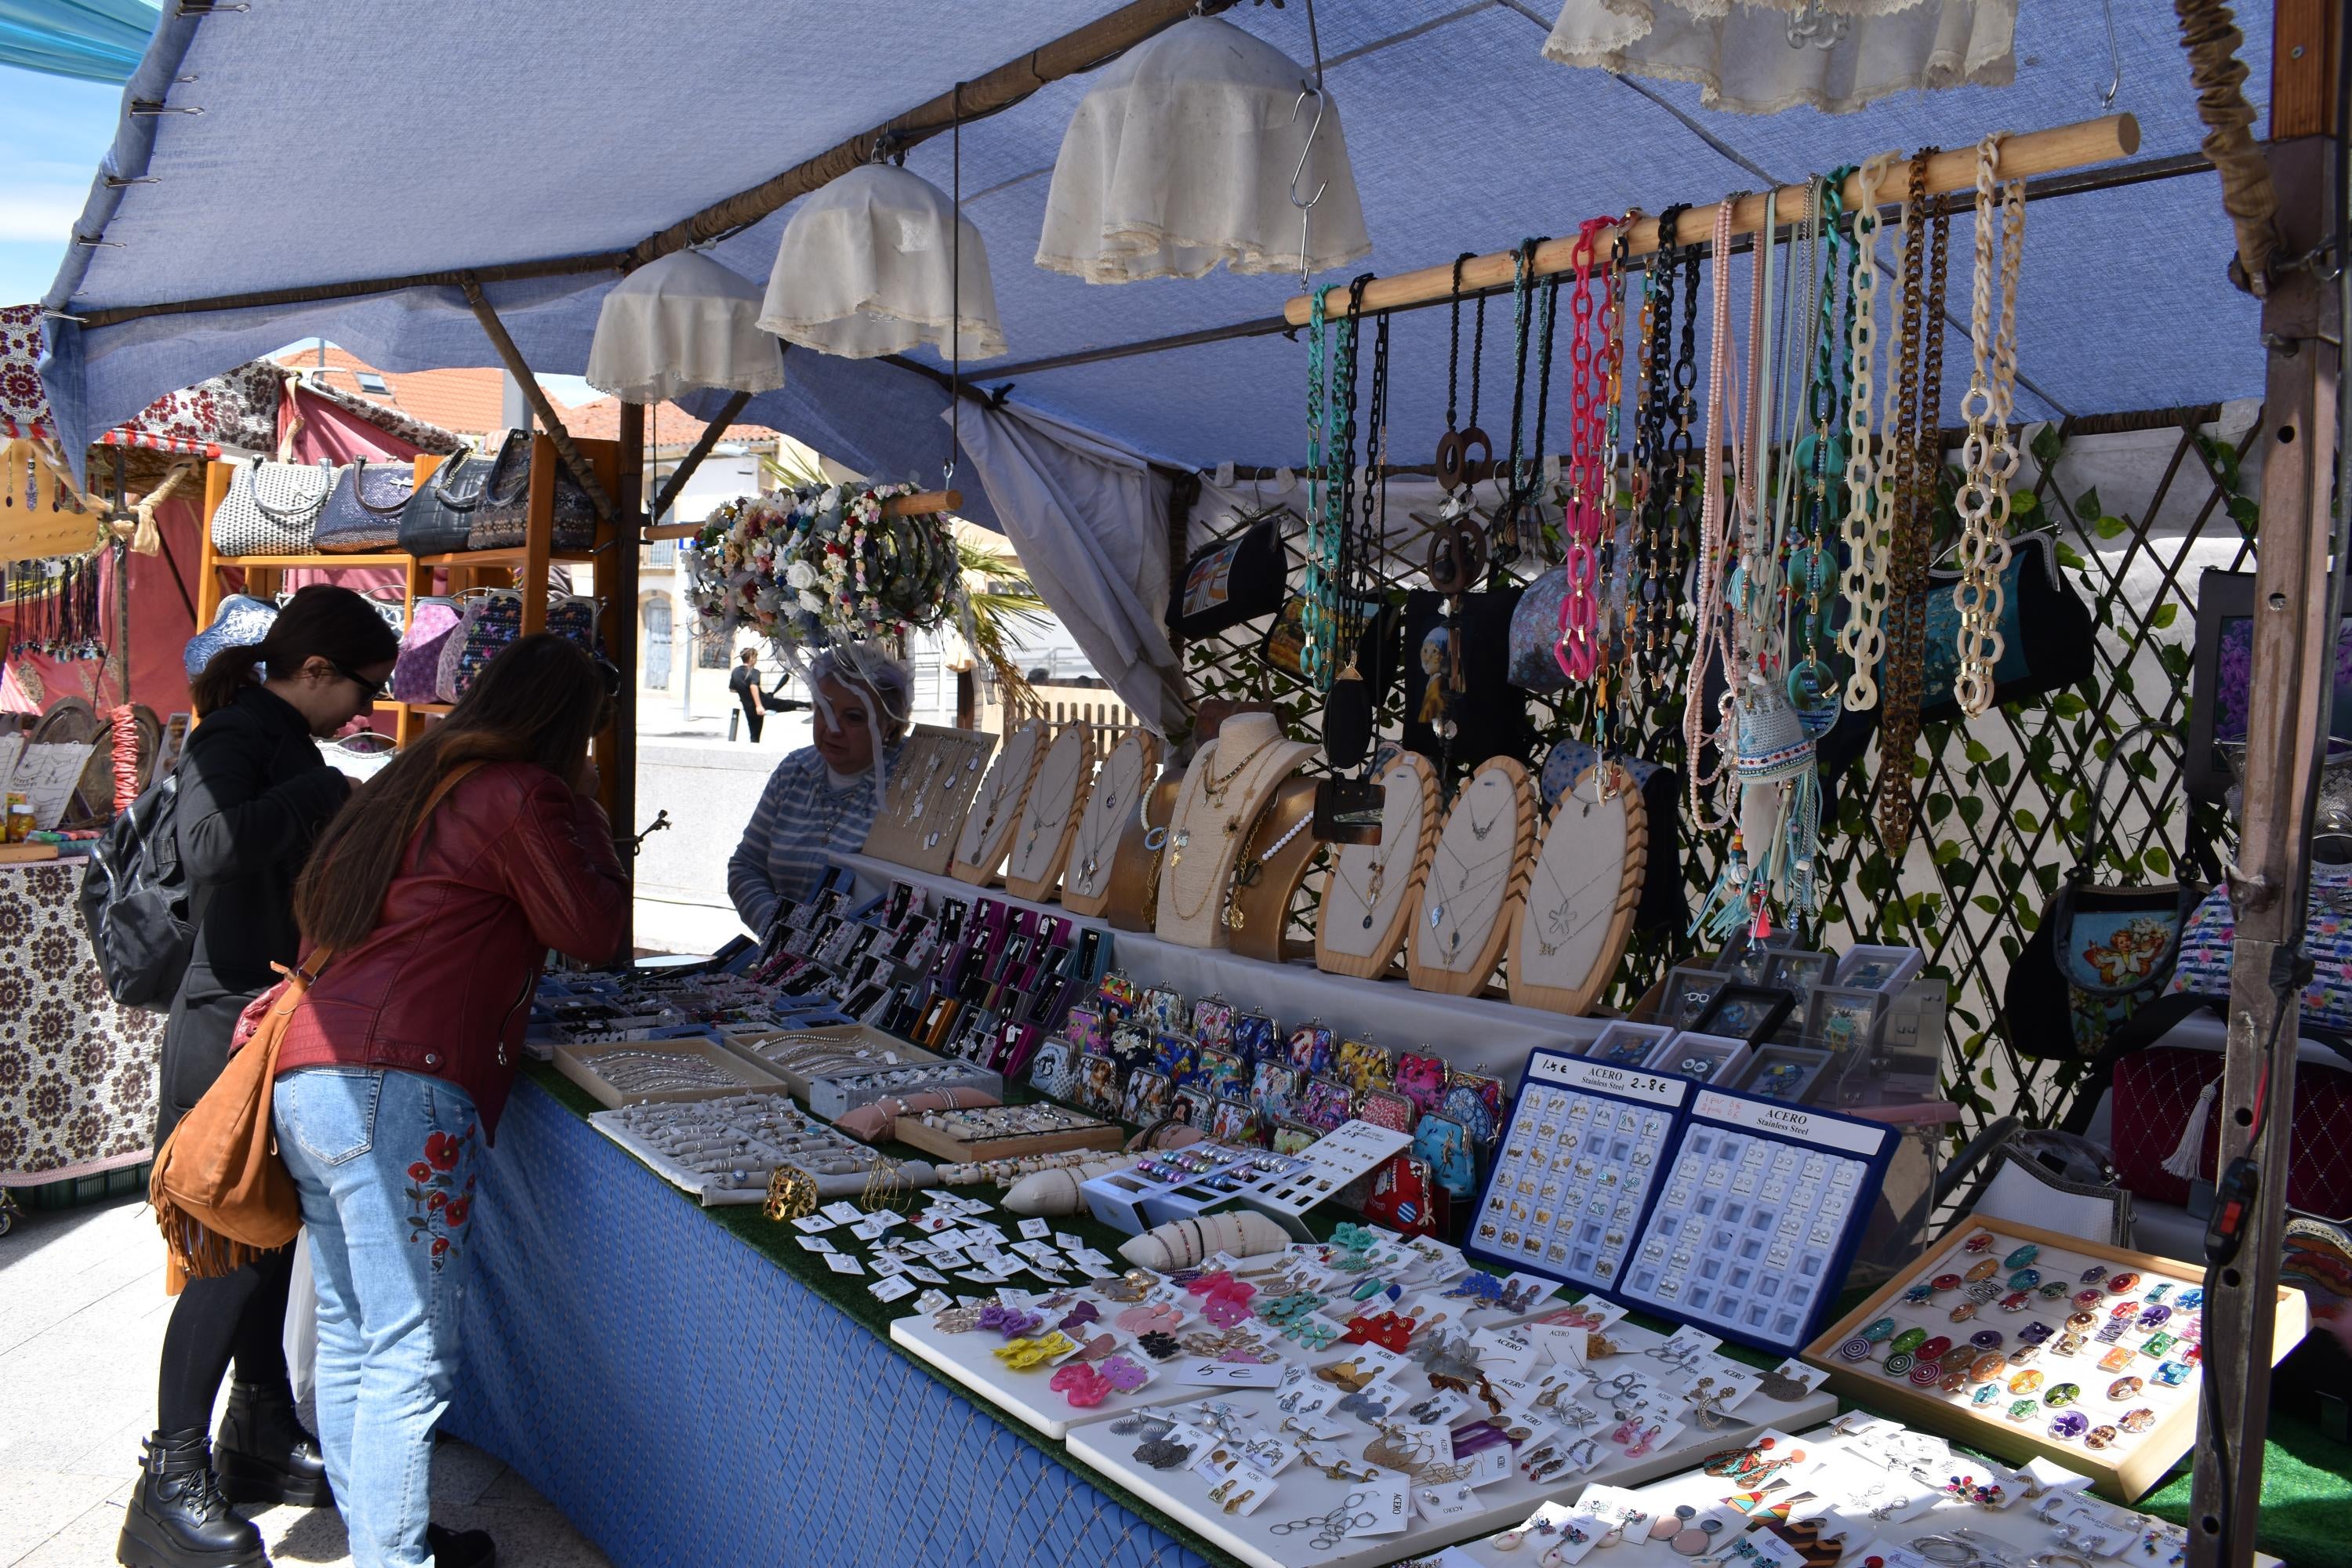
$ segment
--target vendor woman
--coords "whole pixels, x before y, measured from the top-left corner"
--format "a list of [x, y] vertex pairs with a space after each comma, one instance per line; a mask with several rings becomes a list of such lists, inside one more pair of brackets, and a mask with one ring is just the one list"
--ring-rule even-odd
[[848, 653], [824, 652], [811, 665], [809, 684], [815, 696], [813, 745], [790, 752], [773, 771], [729, 866], [728, 887], [733, 905], [750, 931], [762, 932], [780, 899], [804, 900], [814, 892], [827, 868], [827, 852], [856, 852], [864, 843], [877, 805], [873, 769], [879, 745], [887, 774], [901, 752], [911, 704], [911, 680], [904, 666], [876, 650], [861, 648]]

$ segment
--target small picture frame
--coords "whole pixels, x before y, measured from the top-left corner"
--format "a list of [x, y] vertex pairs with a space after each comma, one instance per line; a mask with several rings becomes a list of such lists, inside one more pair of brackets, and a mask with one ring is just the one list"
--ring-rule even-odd
[[1643, 1024], [1618, 1019], [1611, 1023], [1583, 1054], [1588, 1060], [1627, 1068], [1650, 1067], [1661, 1043], [1677, 1031], [1663, 1024]]
[[1830, 1053], [1811, 1047], [1768, 1046], [1756, 1052], [1738, 1090], [1751, 1098], [1793, 1104], [1803, 1102], [1811, 1094], [1831, 1059]]
[[1811, 988], [1830, 984], [1835, 963], [1834, 956], [1829, 952], [1813, 950], [1790, 949], [1774, 952], [1768, 968], [1766, 984], [1801, 996]]
[[1133, 1125], [1147, 1126], [1164, 1118], [1168, 1111], [1171, 1095], [1170, 1080], [1160, 1073], [1146, 1069], [1134, 1072], [1129, 1076], [1119, 1108], [1119, 1119]]
[[1753, 1046], [1769, 1038], [1795, 1006], [1795, 996], [1789, 992], [1764, 986], [1736, 984], [1725, 986], [1697, 1020], [1697, 1032], [1741, 1039]]
[[1679, 1031], [1661, 1040], [1645, 1065], [1651, 1069], [1666, 1071], [1717, 1086], [1727, 1085], [1747, 1064], [1751, 1048], [1746, 1041], [1690, 1031]]
[[1731, 977], [1718, 971], [1694, 966], [1679, 966], [1670, 972], [1664, 984], [1656, 1022], [1672, 1028], [1695, 1027], [1721, 991], [1731, 984]]
[[1804, 1031], [1804, 1043], [1842, 1057], [1867, 1050], [1874, 1044], [1890, 999], [1886, 993], [1865, 988], [1822, 985], [1813, 990], [1809, 999]]
[[1874, 946], [1864, 945], [1851, 948], [1838, 966], [1834, 981], [1836, 986], [1893, 993], [1924, 968], [1924, 954], [1916, 947]]

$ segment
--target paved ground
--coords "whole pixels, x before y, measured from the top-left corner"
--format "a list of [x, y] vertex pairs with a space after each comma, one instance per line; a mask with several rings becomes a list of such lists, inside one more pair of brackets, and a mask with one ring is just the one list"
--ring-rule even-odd
[[[122, 1509], [136, 1479], [140, 1439], [152, 1427], [155, 1369], [170, 1302], [162, 1290], [162, 1251], [152, 1219], [142, 1203], [127, 1200], [103, 1206], [26, 1215], [0, 1243], [0, 1568], [100, 1568], [112, 1563]], [[502, 1568], [602, 1568], [607, 1561], [518, 1475], [487, 1453], [446, 1440], [436, 1453], [433, 1487], [436, 1520], [453, 1527], [485, 1529], [496, 1537]], [[351, 1563], [341, 1522], [333, 1511], [279, 1508], [256, 1513], [276, 1563], [328, 1568]]]

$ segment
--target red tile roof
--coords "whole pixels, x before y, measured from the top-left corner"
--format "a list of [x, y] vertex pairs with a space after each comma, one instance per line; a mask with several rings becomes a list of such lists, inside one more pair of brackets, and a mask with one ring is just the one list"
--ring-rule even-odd
[[[682, 451], [698, 440], [708, 426], [674, 403], [664, 403], [646, 410], [647, 437], [659, 452]], [[565, 426], [575, 437], [614, 440], [618, 435], [619, 399], [608, 396], [561, 411]], [[738, 441], [761, 442], [775, 439], [777, 432], [764, 426], [739, 423], [728, 426], [721, 438]]]

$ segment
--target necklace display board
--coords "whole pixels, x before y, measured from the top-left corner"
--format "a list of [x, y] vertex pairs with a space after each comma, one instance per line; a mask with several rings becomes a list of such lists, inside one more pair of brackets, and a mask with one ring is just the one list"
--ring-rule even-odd
[[1160, 752], [1159, 738], [1143, 730], [1133, 730], [1114, 745], [1097, 773], [1084, 805], [1063, 871], [1062, 903], [1075, 915], [1101, 916], [1109, 901], [1112, 872], [1122, 843], [1131, 828], [1140, 837], [1139, 801], [1156, 767]]
[[1004, 748], [969, 805], [949, 873], [961, 881], [984, 887], [992, 880], [1014, 840], [1024, 803], [1045, 748], [1048, 723], [1040, 718], [1023, 724], [1007, 737]]
[[1189, 768], [1171, 818], [1161, 872], [1154, 929], [1160, 939], [1195, 948], [1225, 947], [1227, 932], [1223, 915], [1247, 829], [1278, 786], [1315, 750], [1311, 744], [1286, 740], [1275, 716], [1253, 711], [1231, 715]]
[[996, 737], [986, 733], [919, 724], [912, 731], [886, 789], [884, 805], [872, 826], [861, 852], [935, 875], [946, 873], [960, 841], [964, 820], [982, 780], [982, 768], [996, 747]]
[[[2162, 1479], [2196, 1439], [2200, 1387], [2201, 1268], [2009, 1221], [1964, 1215], [1936, 1246], [1808, 1346], [1804, 1359], [1829, 1370], [1832, 1388], [1916, 1426], [2012, 1461], [2044, 1457], [2090, 1477], [2101, 1495], [2129, 1503]], [[2303, 1292], [2281, 1287], [2270, 1354], [2274, 1364], [2301, 1342], [2308, 1324]]]
[[1075, 834], [1094, 780], [1095, 751], [1091, 726], [1081, 721], [1066, 724], [1043, 754], [1024, 803], [1005, 871], [1007, 889], [1016, 896], [1035, 900], [1045, 898], [1063, 873]]
[[1158, 911], [1160, 877], [1169, 828], [1182, 785], [1182, 775], [1172, 770], [1164, 770], [1145, 796], [1143, 808], [1122, 832], [1111, 869], [1109, 891], [1103, 903], [1102, 915], [1115, 930], [1148, 933], [1153, 930]]
[[1803, 1350], [1831, 1310], [1873, 1216], [1900, 1133], [1891, 1126], [1712, 1089], [1696, 1089], [1631, 1263], [1621, 1274], [1619, 1299], [1760, 1348], [1792, 1354]]
[[1316, 965], [1324, 972], [1374, 979], [1389, 971], [1417, 912], [1442, 823], [1434, 770], [1418, 752], [1402, 752], [1380, 775], [1384, 793], [1380, 845], [1339, 845], [1326, 884], [1316, 926]]
[[1515, 1003], [1577, 1016], [1590, 1011], [1616, 972], [1629, 938], [1646, 869], [1648, 829], [1642, 795], [1617, 763], [1604, 763], [1586, 771], [1558, 801], [1528, 875], [1525, 895], [1515, 911], [1508, 951], [1509, 994]]
[[1223, 918], [1230, 949], [1238, 955], [1280, 963], [1288, 956], [1285, 940], [1290, 905], [1323, 844], [1312, 833], [1317, 780], [1296, 775], [1282, 782], [1259, 813], [1237, 864]]
[[1534, 844], [1538, 803], [1531, 776], [1517, 760], [1497, 755], [1480, 764], [1461, 789], [1440, 833], [1419, 900], [1419, 916], [1406, 951], [1410, 980], [1415, 989], [1463, 995], [1480, 992], [1496, 967], [1511, 931], [1515, 903], [1523, 891], [1525, 868]]

